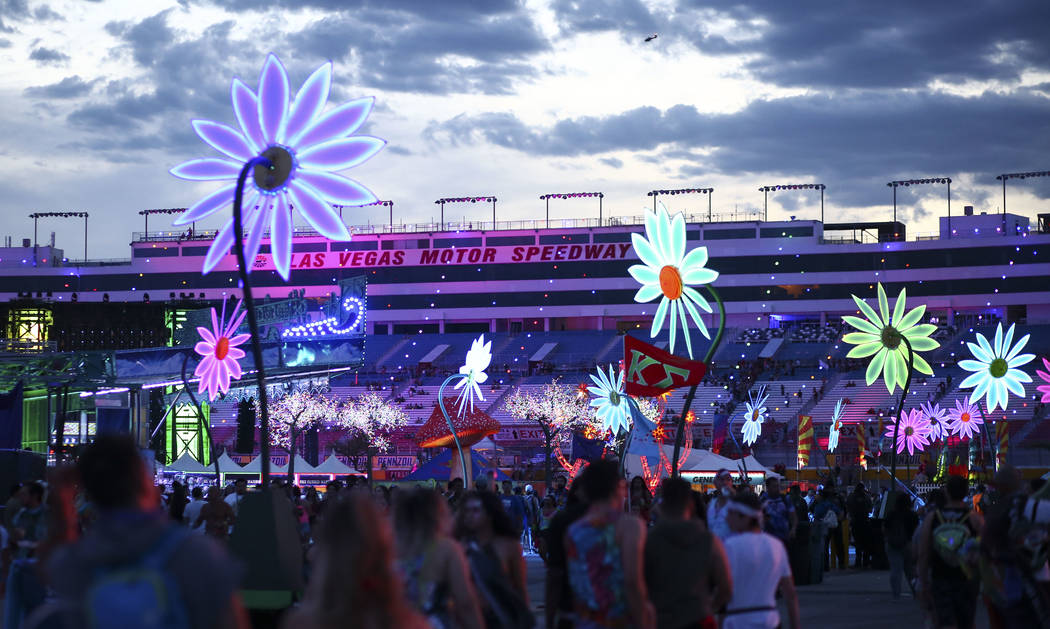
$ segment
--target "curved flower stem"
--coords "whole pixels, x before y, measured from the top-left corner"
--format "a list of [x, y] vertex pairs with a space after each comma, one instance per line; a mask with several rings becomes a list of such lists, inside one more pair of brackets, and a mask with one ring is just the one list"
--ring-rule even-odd
[[988, 420], [985, 414], [984, 408], [978, 404], [978, 408], [982, 417], [982, 428], [989, 445], [989, 450], [992, 457], [993, 469], [998, 470], [998, 442], [992, 440], [991, 434], [988, 428]]
[[[898, 482], [896, 475], [896, 470], [898, 449], [897, 446], [899, 434], [899, 428], [901, 420], [901, 416], [912, 377], [913, 371], [913, 352], [911, 344], [905, 336], [901, 334], [901, 340], [906, 346], [908, 353], [907, 373], [905, 384], [903, 388], [896, 415], [895, 421], [894, 436], [892, 445], [890, 474], [893, 480]], [[891, 481], [891, 491], [893, 486]]]
[[[678, 476], [679, 455], [684, 441], [685, 420], [695, 396], [698, 385], [693, 385], [688, 393], [681, 413], [677, 422], [671, 474], [672, 478]], [[715, 337], [704, 358], [704, 363], [709, 365], [722, 340], [725, 327], [725, 321], [726, 317], [724, 304], [718, 292], [712, 285], [708, 284], [706, 288], [717, 304], [719, 311], [719, 326]]]
[[261, 487], [265, 489], [269, 486], [270, 473], [269, 422], [266, 387], [262, 351], [247, 265], [243, 247], [243, 219], [242, 212], [243, 190], [248, 173], [257, 165], [272, 168], [270, 159], [260, 156], [248, 161], [242, 168], [237, 180], [235, 191], [233, 213], [235, 238], [234, 249], [238, 265], [239, 278], [241, 282], [251, 338], [253, 358], [255, 365], [260, 412], [260, 446], [261, 468]]
[[438, 396], [438, 405], [447, 423], [457, 449], [460, 458], [464, 480], [464, 489], [470, 489], [470, 485], [471, 479], [467, 478], [468, 477], [466, 461], [460, 441], [443, 401], [443, 392], [446, 386], [457, 379], [466, 379], [469, 377], [464, 374], [454, 374], [445, 379], [439, 389]]
[[221, 486], [221, 478], [219, 465], [215, 450], [215, 445], [210, 430], [209, 422], [205, 420], [202, 408], [192, 391], [187, 378], [187, 365], [191, 354], [187, 352], [184, 357], [181, 374], [184, 389], [197, 411], [197, 417], [203, 427], [209, 443], [209, 449], [215, 469], [216, 476], [215, 481], [217, 487]]

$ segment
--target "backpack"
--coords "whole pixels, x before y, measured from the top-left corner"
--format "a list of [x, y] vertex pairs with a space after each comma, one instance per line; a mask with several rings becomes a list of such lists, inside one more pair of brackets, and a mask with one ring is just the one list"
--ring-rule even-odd
[[968, 514], [964, 514], [958, 518], [946, 518], [939, 509], [933, 517], [937, 518], [932, 534], [932, 545], [940, 559], [949, 567], [964, 569], [968, 567], [966, 557], [972, 536], [972, 532], [966, 521]]
[[165, 567], [172, 556], [189, 534], [182, 526], [171, 526], [150, 551], [135, 562], [105, 567], [97, 572], [93, 583], [82, 601], [82, 613], [85, 626], [94, 629], [189, 629], [190, 625], [178, 585]]

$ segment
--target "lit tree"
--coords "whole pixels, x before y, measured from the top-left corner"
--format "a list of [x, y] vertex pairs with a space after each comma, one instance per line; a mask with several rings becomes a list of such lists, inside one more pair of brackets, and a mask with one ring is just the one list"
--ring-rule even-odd
[[326, 420], [335, 420], [338, 408], [336, 403], [321, 393], [307, 390], [297, 390], [269, 403], [269, 422], [271, 443], [289, 454], [288, 478], [289, 482], [294, 482], [294, 460], [300, 436], [305, 432], [316, 427]]
[[543, 431], [545, 439], [545, 481], [548, 488], [552, 485], [552, 451], [554, 444], [567, 441], [573, 431], [591, 427], [600, 432], [601, 424], [595, 418], [587, 397], [579, 394], [578, 389], [560, 383], [556, 379], [546, 385], [537, 393], [526, 392], [519, 388], [509, 397], [504, 406], [507, 412], [514, 417], [536, 423]]
[[347, 400], [338, 409], [338, 422], [340, 426], [350, 432], [350, 438], [360, 440], [367, 444], [368, 472], [368, 479], [371, 486], [373, 474], [372, 460], [375, 453], [388, 450], [391, 444], [389, 437], [392, 432], [406, 425], [408, 418], [399, 406], [389, 403], [375, 393], [368, 393], [355, 400]]

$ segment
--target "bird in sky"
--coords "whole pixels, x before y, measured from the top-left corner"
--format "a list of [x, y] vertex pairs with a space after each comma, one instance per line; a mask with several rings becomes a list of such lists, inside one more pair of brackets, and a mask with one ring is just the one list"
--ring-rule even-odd
[[644, 39], [644, 42], [649, 42], [654, 40], [658, 37], [658, 33], [652, 33]]

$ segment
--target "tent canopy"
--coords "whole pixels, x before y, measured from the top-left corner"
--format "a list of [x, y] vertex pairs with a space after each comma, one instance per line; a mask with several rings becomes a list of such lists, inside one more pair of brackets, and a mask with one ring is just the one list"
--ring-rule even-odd
[[314, 474], [343, 475], [355, 474], [359, 472], [344, 463], [339, 459], [333, 453], [313, 470]]
[[[440, 453], [408, 475], [403, 480], [410, 481], [431, 480], [448, 481], [450, 477], [453, 449], [443, 449]], [[472, 471], [475, 478], [486, 472], [493, 471], [498, 481], [511, 479], [496, 467], [486, 458], [475, 451], [470, 450]], [[454, 455], [458, 458], [458, 453]]]
[[[690, 473], [713, 473], [724, 468], [737, 474], [742, 461], [749, 473], [760, 472], [768, 476], [779, 476], [759, 462], [751, 455], [742, 459], [731, 459], [714, 453], [708, 450], [696, 449], [682, 449], [689, 454], [679, 469], [686, 475]], [[628, 473], [632, 476], [642, 474], [641, 456], [629, 452], [626, 456]], [[664, 444], [663, 449], [669, 461], [673, 459], [673, 445]], [[659, 464], [659, 456], [648, 456], [648, 462], [651, 468]]]
[[165, 467], [165, 471], [171, 472], [195, 474], [207, 473], [208, 470], [189, 454], [189, 452], [184, 452], [177, 460]]

